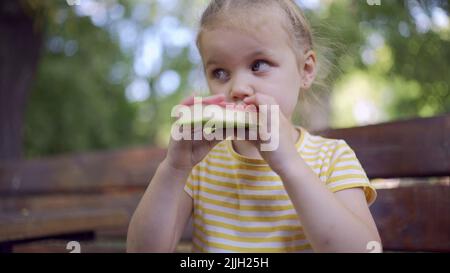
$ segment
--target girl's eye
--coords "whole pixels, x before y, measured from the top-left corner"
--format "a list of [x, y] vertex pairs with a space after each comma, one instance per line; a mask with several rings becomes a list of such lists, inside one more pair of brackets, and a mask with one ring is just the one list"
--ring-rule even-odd
[[218, 70], [214, 70], [212, 74], [213, 74], [213, 77], [219, 80], [226, 80], [227, 78], [227, 74], [224, 70], [220, 69], [216, 69]]
[[261, 60], [257, 60], [251, 67], [252, 71], [255, 72], [263, 72], [267, 71], [270, 67], [269, 63], [265, 61]]

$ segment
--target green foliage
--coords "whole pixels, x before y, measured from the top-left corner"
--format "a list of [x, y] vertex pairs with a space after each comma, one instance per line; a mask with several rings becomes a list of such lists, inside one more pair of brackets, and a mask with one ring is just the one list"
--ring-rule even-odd
[[28, 156], [32, 156], [119, 147], [133, 143], [135, 134], [132, 129], [132, 121], [136, 116], [136, 107], [128, 103], [124, 95], [125, 83], [113, 84], [108, 80], [111, 66], [117, 62], [123, 61], [125, 57], [118, 46], [106, 31], [93, 25], [87, 18], [78, 18], [67, 6], [62, 6], [58, 12], [67, 17], [64, 24], [55, 23], [56, 16], [49, 16], [41, 27], [45, 30], [45, 42], [42, 46], [42, 55], [37, 71], [35, 83], [33, 89], [30, 93], [27, 107], [25, 127], [25, 149]]
[[[382, 1], [380, 6], [367, 5], [366, 1], [334, 1], [328, 9], [325, 16], [315, 13], [310, 14], [315, 24], [319, 26], [321, 36], [327, 37], [327, 41], [334, 41], [330, 45], [334, 50], [333, 62], [339, 68], [334, 70], [333, 78], [340, 82], [356, 71], [364, 72], [368, 76], [367, 81], [372, 87], [377, 86], [382, 89], [371, 88], [372, 95], [367, 99], [376, 101], [379, 93], [390, 93], [381, 97], [387, 100], [378, 102], [383, 118], [371, 120], [375, 122], [416, 117], [433, 116], [450, 112], [450, 80], [448, 74], [450, 55], [450, 27], [448, 23], [448, 15], [449, 3], [445, 1]], [[347, 91], [335, 87], [332, 102], [334, 120], [347, 118], [335, 116], [341, 115], [337, 101], [351, 101], [355, 99]], [[447, 25], [438, 27], [433, 21], [433, 13], [437, 10], [444, 11], [447, 19]], [[421, 11], [428, 29], [420, 31], [413, 13]], [[365, 51], [369, 54], [374, 54], [374, 63], [365, 63], [362, 57]], [[343, 123], [336, 122], [335, 126], [346, 126], [357, 125], [357, 122]], [[382, 43], [377, 46], [372, 43]]]
[[[22, 0], [26, 9], [35, 19], [37, 28], [43, 32], [45, 37], [35, 83], [28, 102], [25, 126], [25, 149], [28, 156], [33, 156], [150, 144], [163, 145], [167, 144], [170, 125], [170, 111], [172, 106], [199, 86], [194, 86], [189, 77], [193, 70], [199, 68], [199, 64], [189, 58], [189, 44], [176, 49], [163, 45], [161, 67], [149, 76], [137, 76], [133, 68], [141, 39], [147, 33], [158, 34], [157, 24], [169, 16], [178, 18], [180, 26], [188, 26], [194, 32], [200, 11], [206, 1], [202, 0], [191, 1], [179, 0], [178, 5], [169, 9], [164, 5], [165, 1], [121, 0], [96, 1], [112, 6], [120, 3], [124, 10], [122, 15], [103, 24], [96, 24], [87, 16], [81, 16], [63, 1]], [[420, 116], [429, 116], [450, 112], [450, 79], [448, 75], [450, 55], [450, 28], [437, 28], [433, 25], [428, 31], [417, 31], [416, 23], [411, 13], [411, 5], [418, 5], [430, 19], [436, 6], [445, 11], [448, 19], [448, 1], [381, 1], [381, 6], [370, 6], [364, 1], [348, 0], [324, 1], [318, 10], [306, 10], [316, 33], [320, 58], [329, 61], [330, 71], [321, 71], [325, 84], [333, 90], [331, 102], [332, 126], [352, 126], [360, 123], [352, 111], [359, 100], [369, 102], [380, 112], [375, 122]], [[124, 92], [135, 78], [144, 78], [148, 83], [150, 91], [148, 98], [135, 102], [127, 100]], [[124, 46], [114, 27], [121, 22], [127, 22], [136, 27], [137, 42], [128, 47]], [[162, 93], [158, 84], [164, 71], [176, 71], [180, 77], [180, 83], [177, 89], [169, 94]], [[112, 69], [119, 65], [123, 69], [119, 78], [111, 80]], [[373, 60], [369, 62], [362, 57], [367, 53]], [[132, 31], [127, 31], [125, 37], [133, 37]]]

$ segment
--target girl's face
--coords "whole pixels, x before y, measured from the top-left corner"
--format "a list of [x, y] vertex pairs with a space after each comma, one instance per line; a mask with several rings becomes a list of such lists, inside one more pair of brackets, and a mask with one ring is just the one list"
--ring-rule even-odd
[[301, 74], [295, 53], [289, 45], [289, 38], [285, 30], [275, 20], [268, 20], [251, 33], [240, 30], [236, 28], [218, 27], [203, 31], [200, 38], [200, 49], [208, 85], [212, 94], [225, 94], [228, 100], [239, 103], [246, 97], [256, 93], [260, 93], [272, 96], [277, 102], [281, 110], [286, 117], [291, 118], [298, 100], [299, 92], [302, 85]]

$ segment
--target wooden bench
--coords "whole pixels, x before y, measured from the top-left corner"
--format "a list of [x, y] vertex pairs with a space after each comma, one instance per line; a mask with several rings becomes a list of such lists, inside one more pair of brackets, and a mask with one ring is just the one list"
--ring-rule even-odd
[[[94, 241], [105, 234], [110, 237], [117, 238], [121, 243], [117, 251], [124, 252], [126, 233], [130, 218], [148, 183], [159, 163], [165, 157], [165, 150], [152, 148], [139, 148], [127, 150], [89, 154], [73, 155], [16, 162], [0, 162], [0, 250], [4, 252], [10, 252], [18, 248], [28, 251], [23, 245], [37, 241], [34, 246], [39, 245], [41, 241], [54, 240], [54, 245], [38, 246], [39, 250], [54, 252], [67, 252], [64, 245], [71, 240], [81, 240]], [[110, 249], [89, 245], [99, 252], [111, 251]]]
[[[81, 252], [124, 252], [127, 226], [133, 212], [158, 165], [165, 156], [165, 150], [148, 147], [118, 151], [66, 156], [17, 162], [0, 162], [0, 250], [23, 252], [67, 252], [64, 245], [71, 240], [87, 240], [82, 245]], [[408, 185], [407, 181], [400, 181], [400, 187], [378, 190], [378, 199], [371, 209], [379, 229], [385, 250], [392, 251], [450, 251], [450, 164], [450, 115], [439, 117], [401, 121], [361, 127], [314, 132], [327, 137], [345, 139], [354, 150], [370, 178], [405, 178], [448, 177], [439, 183], [423, 183]], [[178, 251], [189, 251], [190, 225]], [[56, 239], [56, 244], [40, 244], [42, 240]]]

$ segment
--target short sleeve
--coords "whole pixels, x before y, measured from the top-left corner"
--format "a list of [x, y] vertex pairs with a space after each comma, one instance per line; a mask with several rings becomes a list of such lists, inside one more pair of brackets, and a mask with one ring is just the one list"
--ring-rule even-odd
[[363, 188], [369, 207], [375, 200], [377, 194], [375, 189], [371, 184], [361, 164], [357, 158], [355, 153], [347, 143], [343, 140], [338, 140], [338, 142], [331, 158], [326, 183], [327, 187], [333, 192], [341, 191], [341, 190], [353, 188]]

